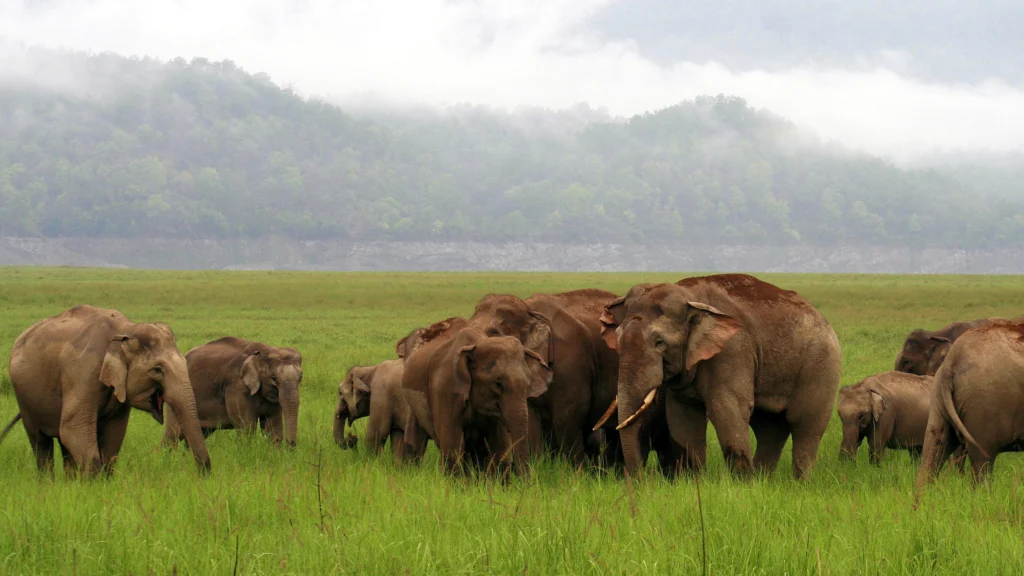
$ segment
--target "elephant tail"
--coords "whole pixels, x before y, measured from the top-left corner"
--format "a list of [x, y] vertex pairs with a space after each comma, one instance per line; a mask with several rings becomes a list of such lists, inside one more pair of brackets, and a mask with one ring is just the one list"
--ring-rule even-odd
[[22, 417], [21, 413], [19, 412], [4, 429], [0, 434], [0, 443], [4, 442], [3, 441], [13, 428], [16, 424]]
[[953, 401], [952, 390], [953, 371], [952, 366], [947, 364], [940, 368], [935, 385], [939, 387], [938, 391], [947, 418], [953, 425], [962, 438], [979, 450], [985, 458], [989, 457], [988, 453], [983, 449], [968, 431], [959, 416]]

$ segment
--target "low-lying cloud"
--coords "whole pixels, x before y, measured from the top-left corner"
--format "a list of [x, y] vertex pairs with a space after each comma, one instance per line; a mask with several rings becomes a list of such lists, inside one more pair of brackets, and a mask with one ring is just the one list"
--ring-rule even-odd
[[[926, 84], [895, 72], [905, 54], [893, 53], [893, 67], [868, 70], [821, 69], [809, 64], [781, 72], [735, 72], [713, 62], [681, 62], [663, 67], [641, 56], [631, 42], [602, 42], [588, 27], [588, 20], [610, 0], [217, 0], [154, 0], [143, 2], [124, 0], [0, 0], [0, 41], [60, 48], [171, 58], [231, 59], [251, 72], [266, 72], [276, 81], [308, 95], [320, 95], [346, 102], [360, 95], [391, 103], [444, 105], [464, 102], [509, 108], [524, 105], [564, 108], [583, 101], [622, 116], [658, 109], [701, 94], [733, 94], [790, 119], [826, 139], [899, 160], [909, 160], [933, 151], [998, 152], [1024, 151], [1024, 89], [995, 80], [979, 85]], [[0, 61], [0, 75], [18, 69], [14, 62]]]

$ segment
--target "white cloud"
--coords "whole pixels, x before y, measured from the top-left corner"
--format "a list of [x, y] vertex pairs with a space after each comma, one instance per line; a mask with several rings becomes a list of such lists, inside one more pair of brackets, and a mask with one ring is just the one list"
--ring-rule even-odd
[[[0, 0], [0, 39], [35, 45], [168, 58], [203, 56], [214, 60], [231, 59], [253, 72], [262, 71], [302, 92], [341, 99], [370, 92], [389, 102], [440, 104], [467, 102], [504, 107], [535, 105], [560, 108], [584, 101], [622, 116], [655, 109], [701, 94], [735, 94], [786, 117], [828, 139], [898, 159], [910, 159], [929, 150], [1024, 151], [1024, 90], [994, 82], [972, 86], [921, 83], [884, 68], [867, 71], [823, 70], [808, 66], [781, 72], [736, 73], [714, 63], [681, 62], [667, 68], [642, 58], [632, 44], [601, 42], [586, 33], [586, 20], [610, 0], [215, 0], [151, 0], [144, 2], [124, 0]], [[904, 66], [907, 56], [896, 52], [883, 54], [896, 70]]]

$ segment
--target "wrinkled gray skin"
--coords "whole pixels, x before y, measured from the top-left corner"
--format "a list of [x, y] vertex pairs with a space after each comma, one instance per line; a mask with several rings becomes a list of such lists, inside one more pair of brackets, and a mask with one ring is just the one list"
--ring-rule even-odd
[[970, 459], [975, 483], [989, 480], [997, 454], [1024, 450], [1024, 323], [1004, 320], [966, 332], [953, 345], [935, 378], [922, 458], [915, 489], [915, 500], [957, 447], [964, 445]]
[[463, 471], [467, 459], [490, 470], [510, 454], [520, 475], [528, 472], [529, 448], [529, 421], [528, 398], [543, 394], [551, 377], [550, 369], [538, 369], [544, 362], [515, 338], [501, 336], [489, 337], [481, 331], [468, 327], [426, 343], [407, 358], [403, 378], [403, 391], [412, 415], [405, 429], [407, 444], [421, 446], [419, 438], [425, 434], [434, 440], [440, 449], [442, 466], [445, 471]]
[[400, 461], [408, 456], [416, 460], [420, 455], [407, 454], [404, 437], [404, 427], [411, 414], [401, 389], [404, 364], [402, 359], [385, 361], [373, 366], [353, 366], [339, 386], [339, 396], [334, 419], [334, 440], [342, 449], [354, 447], [356, 438], [352, 434], [346, 436], [346, 425], [352, 425], [356, 420], [369, 416], [365, 438], [366, 445], [375, 453], [379, 453], [389, 438], [396, 461]]
[[890, 371], [865, 378], [856, 384], [842, 388], [839, 393], [837, 412], [842, 422], [843, 436], [840, 452], [841, 458], [854, 459], [862, 441], [867, 440], [871, 463], [879, 463], [887, 448], [907, 450], [912, 456], [919, 456], [923, 445], [931, 398], [932, 377]]
[[[707, 419], [714, 425], [727, 462], [733, 472], [743, 476], [754, 470], [773, 471], [790, 434], [793, 438], [793, 466], [795, 477], [804, 479], [816, 459], [818, 445], [832, 414], [840, 377], [840, 345], [830, 325], [813, 306], [797, 294], [743, 274], [725, 274], [686, 279], [674, 284], [637, 286], [607, 308], [602, 320], [606, 325], [605, 337], [619, 351], [618, 410], [620, 433], [627, 472], [635, 473], [642, 467], [640, 427], [648, 416], [645, 401], [665, 386], [666, 418], [671, 437], [680, 450], [681, 466], [688, 470], [702, 470], [705, 460]], [[757, 454], [752, 456], [748, 429], [752, 428], [757, 439]]]
[[[258, 424], [269, 434], [275, 444], [280, 444], [283, 438], [288, 447], [295, 447], [297, 440], [297, 427], [300, 398], [299, 389], [303, 374], [301, 354], [293, 348], [271, 346], [263, 343], [232, 337], [225, 337], [194, 348], [186, 354], [190, 377], [194, 387], [199, 418], [205, 436], [219, 429], [237, 429], [250, 433], [255, 431]], [[173, 415], [168, 417], [165, 427], [164, 445], [172, 445], [183, 436], [178, 421]]]
[[970, 329], [990, 324], [1001, 319], [994, 317], [970, 321], [954, 322], [936, 331], [931, 331], [920, 329], [912, 331], [906, 338], [903, 346], [897, 357], [894, 370], [911, 374], [932, 376], [936, 374], [947, 354], [953, 342]]
[[[11, 424], [22, 418], [40, 472], [53, 471], [53, 439], [58, 439], [66, 469], [91, 476], [103, 470], [109, 472], [123, 441], [132, 407], [149, 413], [159, 422], [163, 422], [163, 406], [165, 402], [182, 422], [185, 436], [201, 471], [210, 470], [210, 458], [199, 426], [194, 395], [185, 359], [178, 349], [173, 331], [163, 323], [134, 323], [118, 311], [81, 305], [39, 322], [22, 333], [14, 343], [10, 361], [10, 375], [20, 411]], [[9, 425], [0, 439], [11, 430]]]

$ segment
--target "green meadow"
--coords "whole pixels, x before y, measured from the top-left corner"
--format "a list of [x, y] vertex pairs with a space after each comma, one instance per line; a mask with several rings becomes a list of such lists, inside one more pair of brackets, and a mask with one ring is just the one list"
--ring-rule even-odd
[[[395, 465], [390, 457], [337, 449], [330, 434], [338, 384], [350, 366], [393, 358], [394, 342], [412, 329], [452, 315], [470, 315], [477, 299], [488, 292], [529, 294], [596, 286], [621, 293], [635, 283], [678, 280], [682, 274], [172, 272], [59, 268], [0, 268], [0, 426], [18, 412], [7, 369], [10, 347], [19, 333], [35, 322], [81, 302], [119, 309], [134, 321], [165, 321], [174, 328], [181, 351], [227, 334], [300, 348], [305, 367], [297, 451], [276, 449], [266, 438], [221, 430], [208, 439], [213, 473], [200, 478], [187, 449], [161, 450], [159, 425], [147, 414], [135, 411], [114, 475], [86, 482], [65, 477], [59, 465], [54, 479], [40, 478], [20, 423], [0, 447], [0, 574], [655, 574], [725, 574], [1021, 574], [1024, 568], [1024, 462], [1014, 453], [999, 457], [992, 485], [976, 489], [954, 470], [945, 469], [915, 512], [911, 506], [916, 464], [905, 453], [889, 451], [881, 466], [870, 466], [863, 446], [856, 463], [839, 462], [840, 426], [835, 414], [820, 447], [818, 463], [807, 482], [793, 480], [788, 447], [775, 475], [744, 481], [730, 477], [712, 433], [706, 474], [667, 482], [654, 471], [631, 480], [576, 470], [559, 461], [541, 461], [528, 480], [514, 478], [508, 483], [482, 478], [447, 478], [440, 473], [433, 445], [421, 467]], [[904, 336], [913, 328], [936, 328], [954, 320], [1024, 314], [1024, 282], [1008, 276], [765, 275], [757, 276], [801, 293], [822, 311], [836, 329], [843, 348], [843, 385], [891, 368]]]

